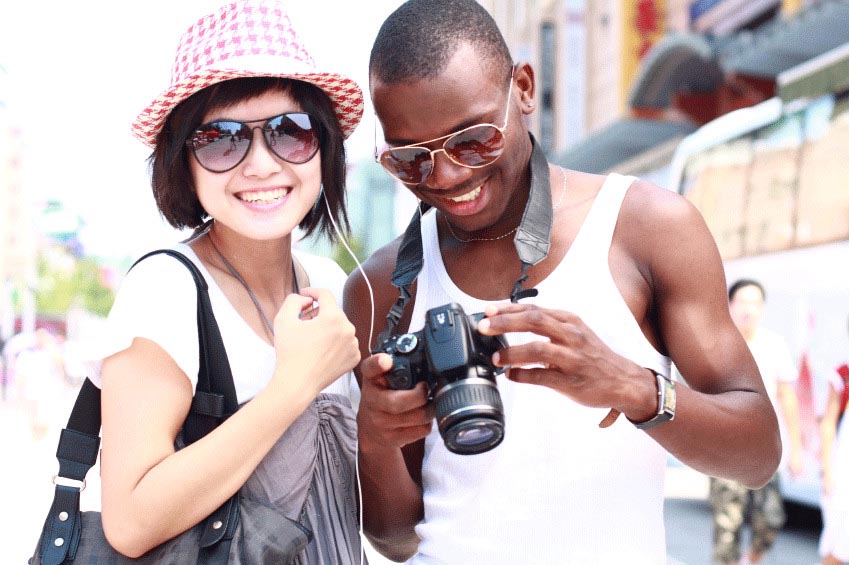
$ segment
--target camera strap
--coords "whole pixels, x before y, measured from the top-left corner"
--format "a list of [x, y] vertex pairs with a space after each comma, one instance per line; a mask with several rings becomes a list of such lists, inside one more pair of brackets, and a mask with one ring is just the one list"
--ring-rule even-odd
[[[521, 222], [514, 237], [514, 242], [521, 264], [521, 273], [511, 291], [510, 300], [514, 303], [522, 299], [538, 295], [537, 289], [523, 289], [523, 284], [528, 278], [527, 269], [545, 259], [549, 253], [553, 218], [548, 163], [545, 154], [531, 133], [532, 152], [530, 162], [530, 191]], [[399, 289], [399, 297], [386, 316], [387, 326], [378, 337], [377, 343], [383, 343], [395, 330], [412, 295], [409, 289], [423, 268], [423, 250], [421, 232], [421, 216], [431, 207], [426, 204], [420, 203], [406, 230], [396, 258], [396, 265], [390, 282]]]

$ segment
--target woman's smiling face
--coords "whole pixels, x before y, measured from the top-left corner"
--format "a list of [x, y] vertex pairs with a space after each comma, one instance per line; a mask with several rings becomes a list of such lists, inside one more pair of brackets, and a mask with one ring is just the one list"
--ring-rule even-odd
[[[202, 167], [194, 156], [190, 156], [190, 165], [199, 200], [207, 213], [218, 222], [247, 237], [260, 240], [266, 240], [287, 236], [293, 231], [312, 208], [321, 191], [321, 151], [304, 164], [293, 164], [283, 160], [270, 150], [258, 124], [252, 131], [252, 143], [244, 160], [231, 170], [221, 173], [210, 172]], [[211, 110], [203, 119], [204, 123], [217, 120], [227, 120], [250, 122], [289, 112], [302, 112], [300, 105], [286, 92], [273, 90], [230, 106]]]

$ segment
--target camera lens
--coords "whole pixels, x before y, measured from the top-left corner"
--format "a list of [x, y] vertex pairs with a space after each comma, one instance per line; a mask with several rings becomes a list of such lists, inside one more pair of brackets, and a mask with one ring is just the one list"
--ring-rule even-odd
[[466, 447], [471, 447], [489, 443], [498, 435], [498, 431], [492, 427], [488, 420], [475, 419], [475, 420], [464, 422], [454, 427], [454, 442], [458, 445]]
[[473, 454], [485, 452], [500, 444], [504, 436], [504, 419], [503, 408], [498, 390], [494, 382], [484, 378], [472, 377], [448, 384], [437, 391], [435, 400], [437, 424], [446, 446], [450, 451], [460, 454]]

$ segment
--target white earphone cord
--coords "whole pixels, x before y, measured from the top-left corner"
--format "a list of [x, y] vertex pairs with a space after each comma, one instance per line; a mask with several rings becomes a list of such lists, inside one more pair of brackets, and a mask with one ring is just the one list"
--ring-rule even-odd
[[[364, 279], [369, 292], [371, 312], [368, 342], [370, 348], [373, 337], [375, 308], [373, 290], [371, 284], [360, 262], [351, 249], [336, 223], [331, 212], [328, 200], [322, 185], [321, 190], [321, 194], [328, 212], [328, 216], [341, 243], [357, 265], [357, 267]], [[364, 545], [365, 541], [365, 537], [363, 529], [363, 515], [362, 492], [359, 469], [358, 446], [358, 438], [355, 444], [355, 470], [357, 487], [357, 491], [359, 502], [359, 521], [358, 528], [361, 541], [360, 556], [360, 565], [365, 563]], [[416, 205], [416, 211], [421, 219], [422, 214], [421, 209], [421, 205]]]
[[[336, 223], [333, 216], [322, 184], [321, 190], [321, 194], [328, 212], [328, 216], [333, 226], [337, 236], [344, 247], [356, 264], [365, 281], [369, 294], [371, 310], [370, 325], [368, 340], [368, 344], [370, 348], [373, 338], [375, 307], [372, 286], [359, 260], [351, 249]], [[357, 438], [355, 445], [355, 470], [359, 507], [358, 514], [359, 512], [358, 528], [361, 542], [360, 545], [360, 565], [365, 564], [365, 554], [364, 549], [365, 537], [363, 529], [363, 515], [362, 492], [359, 469], [358, 450], [359, 443]]]

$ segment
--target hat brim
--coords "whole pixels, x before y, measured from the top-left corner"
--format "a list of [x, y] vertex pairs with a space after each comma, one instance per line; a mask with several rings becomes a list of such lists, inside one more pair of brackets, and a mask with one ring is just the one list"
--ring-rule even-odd
[[345, 140], [351, 135], [359, 123], [363, 113], [363, 94], [359, 85], [353, 80], [337, 73], [317, 72], [259, 73], [255, 70], [234, 69], [211, 69], [185, 78], [173, 84], [164, 92], [156, 98], [137, 116], [132, 125], [132, 133], [141, 141], [150, 147], [155, 147], [156, 138], [169, 114], [178, 104], [200, 90], [224, 81], [238, 78], [261, 77], [287, 78], [310, 83], [322, 89], [331, 100]]

